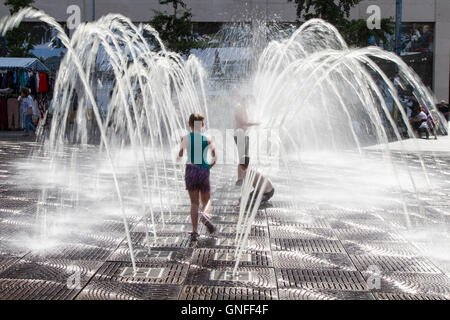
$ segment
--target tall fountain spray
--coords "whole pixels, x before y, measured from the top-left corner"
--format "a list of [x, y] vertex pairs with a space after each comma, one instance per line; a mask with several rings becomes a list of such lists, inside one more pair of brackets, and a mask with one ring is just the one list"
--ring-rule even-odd
[[[232, 108], [210, 111], [218, 106], [205, 94], [212, 81], [223, 87], [226, 96], [230, 88], [221, 79], [208, 79], [209, 75], [195, 56], [184, 59], [177, 54], [166, 50], [156, 31], [149, 25], [135, 25], [126, 17], [115, 14], [107, 15], [94, 22], [81, 24], [69, 39], [59, 24], [45, 13], [31, 9], [25, 9], [11, 17], [2, 19], [0, 26], [2, 34], [16, 26], [24, 19], [37, 19], [55, 28], [67, 51], [57, 75], [51, 107], [53, 114], [49, 130], [41, 133], [42, 148], [35, 151], [33, 160], [48, 159], [43, 163], [33, 162], [41, 172], [38, 178], [42, 192], [36, 217], [40, 240], [44, 242], [70, 228], [80, 214], [85, 220], [84, 228], [97, 215], [120, 214], [134, 271], [137, 267], [128, 223], [143, 224], [146, 244], [165, 226], [167, 216], [179, 205], [182, 188], [181, 170], [172, 160], [181, 135], [187, 128], [187, 120], [190, 113], [199, 112], [206, 115], [207, 123], [223, 123], [222, 115], [230, 116]], [[307, 168], [322, 163], [336, 163], [348, 161], [359, 166], [343, 177], [337, 170], [324, 171], [329, 179], [347, 185], [354, 181], [358, 187], [369, 181], [377, 188], [397, 188], [399, 195], [395, 200], [402, 204], [402, 218], [410, 225], [407, 198], [415, 197], [415, 203], [422, 209], [420, 191], [430, 190], [431, 180], [422, 155], [418, 155], [420, 170], [411, 171], [402, 152], [399, 161], [394, 161], [388, 142], [404, 139], [400, 128], [405, 128], [406, 137], [413, 138], [414, 133], [397, 94], [400, 88], [410, 88], [419, 102], [430, 110], [434, 110], [434, 98], [418, 77], [398, 56], [375, 47], [349, 48], [335, 27], [321, 20], [313, 19], [305, 23], [289, 37], [272, 37], [278, 28], [268, 29], [265, 23], [255, 24], [249, 29], [254, 36], [246, 43], [254, 49], [251, 54], [252, 68], [246, 68], [244, 81], [248, 84], [242, 94], [248, 97], [250, 115], [261, 124], [250, 133], [261, 136], [263, 131], [277, 132], [270, 143], [280, 145], [278, 154], [265, 157], [250, 153], [251, 162], [241, 192], [241, 203], [235, 238], [236, 273], [262, 199], [262, 193], [250, 195], [254, 184], [265, 187], [267, 180], [260, 177], [286, 178], [286, 194], [291, 212], [299, 212], [298, 201], [317, 201], [316, 194], [297, 195], [298, 183], [310, 173], [297, 168]], [[384, 162], [380, 170], [389, 178], [380, 183], [371, 162], [367, 160], [365, 147], [372, 144], [382, 145]], [[398, 70], [396, 83], [389, 79], [376, 62], [380, 60], [395, 64]], [[344, 196], [336, 192], [330, 196], [336, 208]], [[55, 212], [50, 205], [56, 198], [61, 209]], [[73, 108], [73, 100], [78, 98], [78, 109]], [[362, 172], [364, 176], [358, 180], [354, 175]], [[367, 205], [380, 200], [372, 197]], [[225, 42], [233, 44], [233, 36]]]
[[[186, 120], [191, 112], [207, 113], [203, 90], [203, 70], [194, 56], [184, 61], [178, 54], [167, 51], [153, 28], [147, 25], [136, 26], [128, 19], [120, 15], [107, 15], [97, 21], [80, 25], [70, 39], [56, 21], [44, 13], [33, 9], [24, 9], [12, 17], [2, 19], [0, 29], [3, 34], [27, 18], [40, 20], [55, 28], [59, 37], [68, 51], [61, 63], [56, 80], [51, 108], [53, 112], [50, 130], [41, 151], [51, 158], [46, 174], [53, 177], [63, 170], [58, 164], [64, 157], [64, 151], [74, 142], [81, 146], [72, 150], [72, 167], [79, 171], [77, 153], [91, 153], [87, 145], [96, 133], [99, 137], [100, 149], [93, 151], [101, 157], [105, 155], [116, 193], [112, 198], [116, 200], [120, 208], [134, 269], [135, 263], [127, 218], [127, 201], [118, 171], [125, 160], [120, 158], [124, 149], [131, 150], [127, 155], [125, 166], [131, 166], [136, 182], [135, 189], [141, 216], [145, 222], [148, 241], [150, 231], [156, 237], [155, 209], [164, 223], [164, 212], [172, 209], [168, 204], [171, 176], [178, 174], [176, 170], [167, 170], [166, 163], [172, 159], [171, 153], [179, 141], [179, 134], [187, 128]], [[44, 239], [49, 236], [47, 210], [43, 204], [37, 214], [41, 235]], [[92, 88], [109, 84], [109, 100], [100, 108], [98, 97]], [[55, 186], [58, 182], [44, 184], [40, 204], [47, 203], [48, 190]], [[71, 104], [76, 94], [78, 101], [74, 124], [69, 125], [69, 114], [75, 114]], [[78, 184], [74, 186], [71, 180], [69, 192], [79, 194], [86, 186]], [[110, 81], [103, 85], [97, 76], [100, 70], [107, 74]], [[91, 175], [95, 190], [101, 184], [98, 172]], [[157, 52], [149, 44], [155, 40], [163, 50]], [[148, 227], [147, 219], [151, 219], [152, 231]], [[76, 206], [77, 202], [73, 201], [72, 206]]]

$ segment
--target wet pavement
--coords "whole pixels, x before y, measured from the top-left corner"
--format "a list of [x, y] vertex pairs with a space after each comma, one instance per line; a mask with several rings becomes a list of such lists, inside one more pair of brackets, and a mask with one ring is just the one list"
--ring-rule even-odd
[[[36, 218], [42, 191], [31, 184], [18, 184], [14, 176], [21, 172], [16, 163], [28, 157], [36, 143], [5, 138], [0, 145], [0, 299], [192, 299], [229, 300], [268, 299], [450, 299], [450, 264], [448, 258], [450, 226], [450, 155], [442, 154], [424, 158], [431, 177], [446, 175], [438, 183], [438, 190], [427, 195], [418, 206], [414, 201], [414, 193], [405, 193], [408, 216], [396, 198], [384, 198], [359, 207], [359, 202], [343, 205], [329, 195], [326, 201], [305, 196], [300, 202], [302, 191], [292, 203], [293, 194], [287, 188], [277, 187], [277, 192], [271, 202], [258, 210], [249, 235], [248, 247], [243, 256], [238, 275], [233, 277], [235, 226], [238, 218], [237, 199], [240, 191], [234, 185], [234, 167], [224, 165], [216, 167], [212, 173], [213, 191], [213, 218], [219, 230], [213, 235], [208, 235], [205, 229], [200, 229], [201, 237], [197, 243], [190, 243], [188, 236], [190, 227], [186, 194], [175, 200], [177, 209], [156, 216], [159, 237], [146, 240], [144, 224], [138, 215], [130, 214], [128, 218], [138, 268], [137, 273], [133, 273], [121, 216], [101, 214], [89, 210], [77, 219], [87, 224], [85, 229], [81, 223], [74, 231], [70, 227], [72, 217], [64, 215], [70, 205], [69, 194], [48, 193], [46, 206], [60, 212], [69, 227], [61, 231], [56, 241], [41, 248], [39, 241], [35, 241], [36, 225], [43, 222]], [[311, 194], [325, 190], [329, 177], [320, 175], [321, 166], [314, 166], [293, 183]], [[413, 167], [419, 166], [417, 155], [408, 155], [406, 160]], [[275, 185], [285, 185], [285, 178], [276, 178]], [[92, 207], [85, 198], [79, 207]]]

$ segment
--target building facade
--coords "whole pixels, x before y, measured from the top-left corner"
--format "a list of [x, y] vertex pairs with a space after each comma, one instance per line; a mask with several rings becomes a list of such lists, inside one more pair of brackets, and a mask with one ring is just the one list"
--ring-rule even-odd
[[[414, 51], [418, 50], [414, 41], [418, 41], [425, 33], [424, 29], [429, 28], [433, 31], [428, 50], [432, 51], [433, 61], [432, 87], [438, 99], [449, 100], [450, 66], [450, 0], [403, 0], [403, 23], [410, 34], [408, 38], [412, 45], [407, 43], [405, 50]], [[241, 21], [249, 21], [253, 18], [272, 20], [283, 22], [292, 22], [296, 20], [295, 9], [295, 4], [286, 0], [185, 0], [188, 7], [192, 9], [193, 21], [199, 23], [221, 23]], [[65, 22], [68, 16], [67, 9], [70, 5], [78, 5], [81, 10], [81, 20], [86, 21], [91, 20], [93, 16], [97, 18], [109, 13], [118, 13], [128, 16], [133, 22], [147, 22], [154, 16], [154, 10], [164, 11], [167, 6], [160, 6], [158, 0], [130, 0], [126, 1], [118, 0], [57, 0], [36, 0], [33, 5], [37, 8], [46, 12], [60, 22]], [[371, 15], [366, 11], [372, 4], [380, 7], [382, 18], [395, 17], [396, 5], [396, 0], [365, 0], [351, 10], [350, 19], [366, 19]], [[4, 5], [0, 5], [0, 16], [4, 16], [9, 14], [8, 10]], [[95, 4], [93, 9], [91, 3]]]

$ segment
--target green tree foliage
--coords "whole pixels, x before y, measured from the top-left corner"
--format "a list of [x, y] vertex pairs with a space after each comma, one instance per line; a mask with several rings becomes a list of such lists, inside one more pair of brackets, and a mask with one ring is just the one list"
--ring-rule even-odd
[[[22, 24], [21, 24], [16, 28], [9, 31], [5, 34], [3, 43], [1, 44], [2, 48], [0, 50], [2, 53], [10, 57], [28, 57], [33, 56], [29, 51], [33, 49], [34, 45], [34, 41], [31, 34], [31, 31]], [[4, 5], [8, 6], [11, 15], [15, 14], [23, 8], [28, 7], [35, 1], [33, 0], [6, 0]]]
[[367, 45], [368, 39], [373, 35], [377, 41], [381, 40], [386, 44], [386, 34], [393, 34], [395, 30], [395, 24], [393, 18], [381, 19], [381, 29], [376, 29], [370, 30], [367, 26], [366, 20], [362, 19], [346, 21], [343, 25], [339, 28], [348, 44], [351, 46], [362, 46]]
[[8, 0], [6, 1], [5, 1], [4, 5], [9, 7], [10, 13], [12, 15], [16, 13], [22, 9], [23, 8], [31, 6], [32, 3], [34, 3], [34, 0]]
[[159, 0], [159, 3], [163, 5], [171, 5], [173, 9], [171, 13], [156, 11], [155, 9], [155, 17], [149, 22], [159, 33], [161, 39], [165, 45], [169, 50], [184, 54], [188, 54], [191, 48], [193, 48], [197, 46], [193, 33], [193, 28], [191, 20], [192, 16], [190, 11], [182, 0]]
[[320, 18], [334, 25], [340, 32], [349, 45], [360, 46], [367, 45], [368, 41], [371, 36], [375, 36], [376, 39], [386, 41], [385, 33], [392, 33], [394, 29], [394, 23], [392, 18], [386, 19], [382, 19], [381, 24], [381, 29], [375, 29], [371, 30], [367, 27], [366, 20], [362, 19], [356, 20], [348, 20], [351, 8], [358, 4], [363, 0], [341, 0], [337, 1], [333, 0], [288, 0], [288, 2], [295, 2], [297, 6], [296, 13], [298, 23], [314, 18]]
[[329, 22], [334, 25], [338, 25], [342, 23], [349, 15], [351, 8], [361, 2], [361, 0], [340, 0], [337, 2], [333, 0], [287, 0], [290, 2], [294, 1], [297, 5], [296, 13], [298, 21], [307, 20], [314, 18], [320, 18], [325, 20]]

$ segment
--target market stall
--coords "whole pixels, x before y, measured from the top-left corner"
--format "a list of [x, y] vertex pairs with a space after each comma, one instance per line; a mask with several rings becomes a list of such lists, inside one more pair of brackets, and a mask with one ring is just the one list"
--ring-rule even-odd
[[25, 87], [30, 89], [31, 95], [36, 105], [37, 117], [42, 118], [47, 110], [53, 86], [53, 78], [48, 68], [39, 60], [35, 58], [6, 58], [0, 57], [0, 130], [10, 129], [11, 130], [23, 128], [23, 122], [19, 110], [19, 105], [17, 100], [21, 89]]

